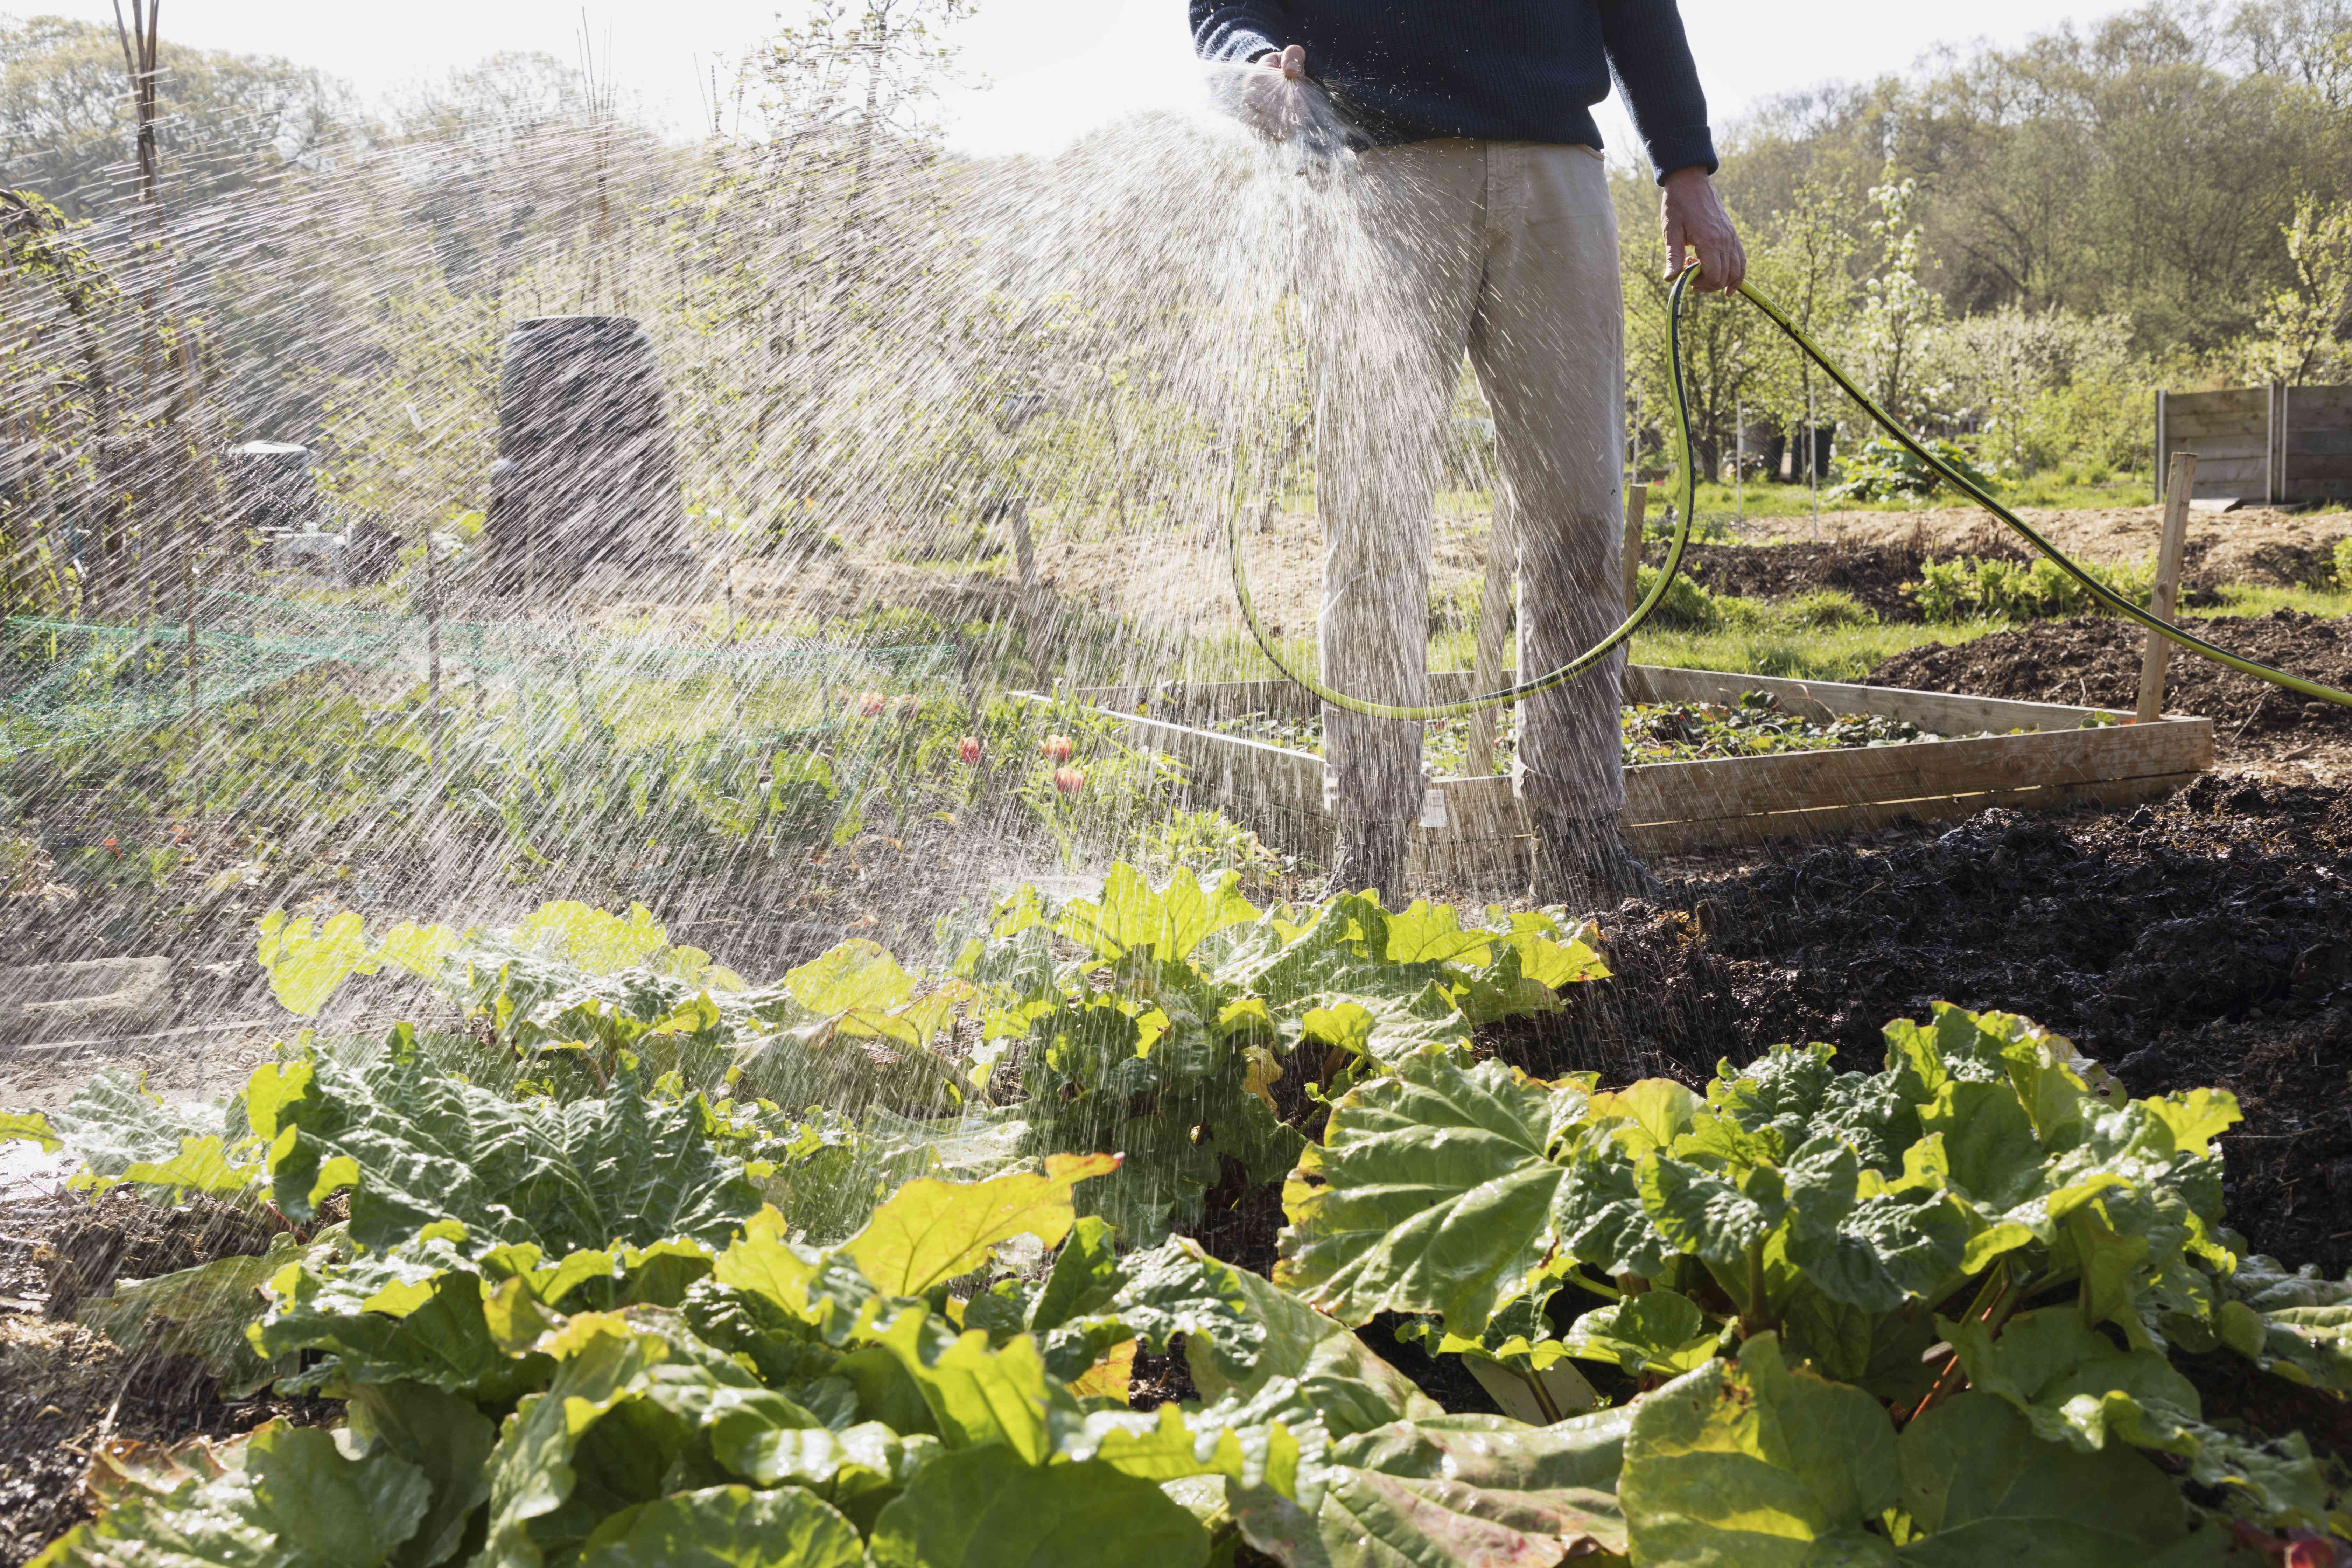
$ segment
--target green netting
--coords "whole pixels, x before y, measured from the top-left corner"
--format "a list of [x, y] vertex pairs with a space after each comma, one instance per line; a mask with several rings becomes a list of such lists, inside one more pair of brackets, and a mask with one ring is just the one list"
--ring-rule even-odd
[[[441, 621], [437, 628], [440, 667], [447, 687], [521, 690], [559, 686], [599, 708], [661, 711], [723, 692], [733, 711], [758, 731], [781, 734], [831, 727], [842, 719], [841, 707], [905, 693], [952, 668], [951, 644], [865, 647], [808, 638], [763, 637], [725, 646], [693, 646], [670, 630], [630, 638], [519, 619]], [[161, 729], [187, 720], [191, 710], [190, 641], [184, 620], [130, 624], [16, 617], [0, 634], [0, 752], [37, 749], [72, 740]], [[431, 629], [423, 616], [214, 590], [200, 598], [195, 617], [193, 694], [199, 710], [236, 701], [327, 665], [425, 679]]]

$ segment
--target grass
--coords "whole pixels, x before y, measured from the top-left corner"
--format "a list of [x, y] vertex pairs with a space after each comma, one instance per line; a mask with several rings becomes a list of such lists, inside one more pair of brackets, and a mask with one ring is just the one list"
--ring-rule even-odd
[[2221, 604], [2186, 609], [2182, 613], [2185, 617], [2261, 616], [2280, 609], [2290, 609], [2327, 618], [2352, 616], [2352, 591], [2301, 587], [2276, 587], [2227, 584], [2216, 589]]

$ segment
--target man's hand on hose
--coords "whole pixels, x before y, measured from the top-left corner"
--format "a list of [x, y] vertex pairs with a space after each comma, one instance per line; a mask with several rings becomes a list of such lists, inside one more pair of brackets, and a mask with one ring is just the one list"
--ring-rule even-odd
[[1262, 54], [1243, 72], [1235, 113], [1244, 125], [1271, 140], [1285, 140], [1299, 132], [1305, 119], [1300, 85], [1305, 79], [1305, 49], [1293, 44], [1283, 49]]
[[1666, 277], [1671, 279], [1685, 270], [1686, 247], [1693, 254], [1702, 275], [1696, 286], [1703, 291], [1731, 291], [1744, 280], [1746, 258], [1743, 246], [1704, 168], [1692, 166], [1671, 173], [1664, 183], [1662, 217], [1666, 256]]

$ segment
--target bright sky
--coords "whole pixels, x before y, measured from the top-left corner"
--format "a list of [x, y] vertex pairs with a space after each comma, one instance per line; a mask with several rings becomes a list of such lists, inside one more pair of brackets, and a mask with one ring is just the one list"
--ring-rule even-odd
[[[993, 86], [949, 99], [951, 142], [975, 153], [1052, 153], [1084, 132], [1140, 110], [1193, 105], [1200, 98], [1181, 0], [981, 0], [978, 16], [961, 29], [965, 65]], [[1906, 68], [1936, 44], [1982, 37], [2011, 44], [2068, 17], [2083, 20], [2119, 8], [2113, 1], [1979, 0], [1958, 12], [1886, 5], [1884, 0], [1681, 1], [1717, 125], [1758, 99], [1834, 79], [1864, 79]], [[404, 0], [387, 5], [294, 4], [292, 0], [173, 0], [163, 20], [166, 35], [197, 46], [280, 54], [343, 77], [366, 93], [379, 93], [507, 49], [536, 49], [577, 59], [583, 6], [576, 0]], [[609, 47], [619, 80], [659, 117], [684, 130], [700, 121], [698, 67], [739, 51], [776, 25], [778, 0], [621, 5], [592, 0], [583, 8], [600, 61]], [[0, 0], [0, 7], [20, 14], [57, 11], [111, 22], [105, 0]], [[1621, 153], [1631, 138], [1613, 101], [1601, 111], [1604, 134]]]

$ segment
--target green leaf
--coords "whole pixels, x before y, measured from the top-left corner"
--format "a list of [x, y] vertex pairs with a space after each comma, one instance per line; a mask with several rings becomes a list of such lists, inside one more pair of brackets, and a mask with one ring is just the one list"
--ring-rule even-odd
[[1927, 1135], [1939, 1138], [1948, 1184], [1989, 1211], [2007, 1213], [2031, 1202], [2043, 1194], [2042, 1151], [2025, 1110], [2008, 1084], [1954, 1081], [1944, 1084], [1931, 1104], [1920, 1109], [1920, 1122]]
[[394, 1559], [395, 1568], [431, 1568], [457, 1553], [474, 1512], [488, 1497], [487, 1464], [497, 1439], [496, 1426], [469, 1402], [415, 1383], [361, 1383], [351, 1389], [346, 1412], [350, 1432], [370, 1453], [380, 1448], [415, 1468], [429, 1484], [429, 1501], [415, 1532], [404, 1542]]
[[1053, 1563], [1113, 1563], [1138, 1568], [1200, 1568], [1209, 1558], [1210, 1538], [1192, 1515], [1148, 1480], [1126, 1475], [1101, 1460], [1032, 1467], [1003, 1446], [992, 1445], [945, 1456], [922, 1468], [903, 1494], [880, 1512], [871, 1540], [874, 1560], [884, 1568], [1035, 1568]]
[[1346, 1326], [1255, 1273], [1210, 1258], [1189, 1239], [1173, 1238], [1156, 1251], [1129, 1258], [1128, 1278], [1111, 1309], [1151, 1349], [1164, 1349], [1176, 1333], [1185, 1334], [1187, 1360], [1196, 1385], [1207, 1399], [1257, 1396], [1278, 1379], [1293, 1380], [1335, 1438], [1404, 1418], [1432, 1418], [1442, 1412], [1412, 1381], [1374, 1353]]
[[857, 1529], [833, 1506], [796, 1486], [765, 1492], [730, 1484], [677, 1494], [613, 1514], [584, 1542], [580, 1568], [862, 1568], [867, 1560]]
[[1057, 927], [1061, 934], [1108, 959], [1149, 948], [1159, 963], [1178, 963], [1192, 957], [1203, 941], [1218, 931], [1258, 919], [1258, 911], [1240, 894], [1235, 875], [1223, 872], [1204, 889], [1190, 870], [1178, 869], [1163, 889], [1154, 891], [1133, 868], [1117, 864], [1107, 875], [1101, 901], [1074, 900], [1066, 906]]
[[63, 1147], [63, 1140], [52, 1127], [45, 1114], [37, 1110], [0, 1110], [0, 1142], [21, 1140], [32, 1142], [44, 1152], [53, 1152]]
[[1040, 1332], [1064, 1326], [1082, 1315], [1106, 1312], [1122, 1282], [1113, 1228], [1097, 1216], [1088, 1216], [1076, 1220], [1026, 1315], [1026, 1326]]
[[2352, 1392], [2352, 1304], [2279, 1308], [2263, 1316], [2260, 1364], [2289, 1379], [2341, 1394]]
[[282, 1547], [320, 1562], [356, 1564], [381, 1563], [414, 1533], [429, 1502], [430, 1482], [416, 1468], [394, 1458], [352, 1461], [340, 1453], [332, 1435], [318, 1429], [275, 1426], [256, 1433], [247, 1448], [247, 1473], [252, 1478], [256, 1522], [268, 1521]]
[[809, 1012], [821, 1016], [835, 1016], [859, 1012], [882, 1014], [906, 1002], [913, 994], [915, 981], [879, 943], [862, 938], [845, 941], [814, 960], [786, 973], [784, 984], [793, 1000]]
[[[1501, 1417], [1464, 1415], [1397, 1423], [1359, 1435], [1333, 1447], [1325, 1499], [1314, 1522], [1321, 1561], [1338, 1568], [1423, 1568], [1540, 1563], [1628, 1550], [1625, 1524], [1615, 1493], [1631, 1411], [1620, 1408], [1580, 1416], [1543, 1427], [1530, 1427]], [[1265, 1527], [1244, 1516], [1244, 1529]]]
[[955, 1184], [927, 1178], [906, 1184], [876, 1212], [864, 1229], [841, 1248], [877, 1288], [892, 1296], [919, 1296], [943, 1282], [979, 1268], [997, 1244], [1021, 1235], [1034, 1235], [1048, 1248], [1062, 1244], [1076, 1218], [1071, 1192], [1076, 1182], [1117, 1172], [1121, 1157], [1114, 1154], [1059, 1154], [1048, 1157], [1044, 1173], [1016, 1173], [974, 1184]]
[[736, 1402], [719, 1415], [710, 1428], [714, 1454], [721, 1464], [761, 1487], [803, 1487], [837, 1507], [866, 1515], [898, 1492], [911, 1477], [942, 1452], [938, 1437], [926, 1434], [898, 1434], [880, 1422], [861, 1422], [836, 1432], [815, 1423], [814, 1415], [778, 1397]]
[[85, 1301], [77, 1319], [129, 1350], [153, 1355], [186, 1355], [199, 1358], [230, 1397], [245, 1397], [280, 1373], [293, 1370], [291, 1362], [263, 1363], [247, 1342], [247, 1330], [263, 1312], [262, 1287], [289, 1266], [322, 1266], [344, 1243], [341, 1226], [331, 1227], [308, 1247], [285, 1232], [273, 1237], [265, 1255], [228, 1257], [150, 1279], [118, 1279], [107, 1295]]
[[562, 900], [548, 902], [515, 926], [509, 938], [519, 948], [550, 954], [594, 974], [608, 974], [646, 963], [667, 944], [664, 929], [645, 906], [633, 904], [627, 917], [617, 916], [575, 901]]
[[1740, 1266], [1752, 1250], [1759, 1249], [1786, 1214], [1785, 1199], [1769, 1189], [1761, 1198], [1743, 1190], [1740, 1184], [1696, 1164], [1653, 1153], [1643, 1158], [1636, 1175], [1644, 1208], [1658, 1229], [1674, 1247], [1726, 1268]]
[[1903, 1561], [1960, 1566], [1998, 1561], [2032, 1568], [2134, 1568], [2188, 1532], [2189, 1510], [2172, 1481], [2141, 1455], [2121, 1446], [2093, 1454], [2038, 1439], [2021, 1413], [1996, 1396], [1970, 1391], [1947, 1400], [1907, 1426], [1897, 1442], [1903, 1508], [1929, 1539], [1905, 1551]]
[[145, 1089], [137, 1077], [110, 1068], [93, 1074], [62, 1108], [49, 1115], [42, 1125], [85, 1167], [71, 1183], [80, 1188], [102, 1187], [125, 1179], [133, 1166], [162, 1166], [180, 1159], [194, 1142], [194, 1162], [204, 1163], [204, 1140], [213, 1139], [215, 1150], [227, 1131], [221, 1106], [168, 1103]]
[[1886, 1412], [1864, 1391], [1785, 1366], [1776, 1337], [1765, 1333], [1748, 1340], [1737, 1363], [1716, 1361], [1644, 1396], [1634, 1407], [1620, 1489], [1634, 1557], [1641, 1562], [1738, 1563], [1742, 1568], [1796, 1568], [1801, 1564], [1893, 1563], [1893, 1547], [1862, 1528], [1896, 1502], [1898, 1490], [1895, 1432]]
[[1280, 1237], [1276, 1280], [1345, 1321], [1358, 1324], [1382, 1311], [1443, 1313], [1449, 1332], [1475, 1337], [1498, 1304], [1518, 1293], [1546, 1248], [1550, 1208], [1565, 1172], [1546, 1156], [1552, 1090], [1493, 1060], [1465, 1069], [1445, 1051], [1428, 1048], [1402, 1060], [1392, 1075], [1353, 1089], [1333, 1106], [1322, 1148], [1308, 1147], [1284, 1194], [1290, 1225]]
[[2124, 1423], [2128, 1442], [2153, 1431], [2142, 1421], [2143, 1406], [2152, 1406], [2194, 1422], [2201, 1415], [2198, 1391], [2160, 1353], [2147, 1350], [2119, 1350], [2072, 1309], [2053, 1308], [2019, 1314], [2008, 1321], [1996, 1339], [1982, 1322], [1937, 1319], [1937, 1327], [1953, 1345], [1972, 1387], [2021, 1411], [2039, 1437], [2089, 1452], [2105, 1447], [2111, 1420]]
[[987, 1332], [976, 1329], [958, 1336], [919, 1310], [903, 1313], [880, 1337], [880, 1343], [903, 1367], [929, 1409], [942, 1440], [951, 1449], [995, 1444], [1008, 1447], [1028, 1464], [1041, 1465], [1062, 1446], [1066, 1435], [1080, 1424], [1079, 1406], [1066, 1386], [1047, 1374], [1034, 1338], [1019, 1335], [1001, 1349], [991, 1348]]
[[643, 1247], [677, 1235], [720, 1244], [761, 1202], [743, 1173], [746, 1135], [720, 1121], [699, 1094], [672, 1100], [648, 1098], [632, 1070], [620, 1073], [607, 1095], [563, 1103], [515, 1099], [461, 1079], [398, 1036], [387, 1058], [358, 1072], [320, 1055], [259, 1069], [248, 1094], [266, 1102], [276, 1134], [268, 1155], [275, 1201], [291, 1218], [303, 1222], [331, 1192], [351, 1186], [351, 1233], [360, 1247], [380, 1249], [397, 1245], [439, 1219], [462, 1221], [473, 1247], [529, 1242], [552, 1257], [620, 1241]]
[[1720, 1331], [1707, 1323], [1698, 1305], [1671, 1289], [1655, 1289], [1624, 1298], [1621, 1302], [1590, 1310], [1579, 1317], [1562, 1341], [1569, 1355], [1582, 1359], [1613, 1363], [1631, 1374], [1653, 1373], [1674, 1376], [1691, 1371], [1713, 1356], [1720, 1341]]
[[738, 1365], [688, 1338], [669, 1339], [646, 1322], [609, 1312], [576, 1315], [541, 1342], [559, 1365], [546, 1391], [525, 1395], [505, 1423], [486, 1470], [489, 1487], [487, 1541], [472, 1568], [538, 1568], [551, 1550], [580, 1539], [605, 1514], [659, 1497], [690, 1433], [719, 1411], [758, 1389]]
[[338, 1268], [299, 1266], [283, 1270], [268, 1283], [274, 1300], [247, 1335], [259, 1355], [274, 1362], [304, 1350], [322, 1350], [336, 1356], [345, 1378], [356, 1381], [415, 1380], [448, 1392], [493, 1394], [517, 1370], [493, 1336], [485, 1314], [484, 1280], [445, 1239], [430, 1238]]
[[430, 1484], [416, 1468], [385, 1453], [353, 1460], [342, 1456], [331, 1433], [273, 1422], [217, 1450], [184, 1449], [198, 1468], [167, 1462], [109, 1488], [110, 1503], [95, 1521], [77, 1527], [35, 1559], [47, 1568], [377, 1568], [414, 1534], [427, 1508]]

